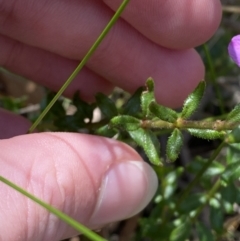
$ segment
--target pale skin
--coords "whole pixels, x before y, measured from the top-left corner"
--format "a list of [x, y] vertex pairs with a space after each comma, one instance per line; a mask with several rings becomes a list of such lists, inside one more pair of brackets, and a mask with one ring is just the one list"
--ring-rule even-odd
[[[157, 179], [151, 167], [144, 163], [139, 155], [127, 145], [108, 139], [86, 135], [67, 133], [45, 133], [24, 135], [31, 124], [27, 120], [4, 111], [0, 111], [0, 175], [7, 178], [91, 228], [98, 228], [110, 222], [130, 217], [144, 208], [154, 195], [157, 187]], [[162, 104], [173, 107], [179, 106], [187, 95], [204, 76], [204, 66], [199, 56], [193, 48], [207, 41], [217, 29], [221, 19], [221, 6], [219, 0], [132, 0], [120, 19], [83, 70], [64, 94], [70, 97], [78, 88], [85, 100], [92, 101], [96, 92], [110, 93], [115, 85], [132, 92], [150, 76], [155, 79], [157, 100]], [[7, 0], [0, 2], [0, 65], [13, 72], [33, 80], [54, 90], [59, 88], [76, 66], [107, 23], [122, 0], [73, 0], [69, 1], [57, 0], [48, 1], [26, 0], [17, 1]], [[19, 241], [44, 240], [59, 240], [76, 234], [73, 230], [43, 209], [0, 182], [0, 223], [1, 229], [0, 240]]]

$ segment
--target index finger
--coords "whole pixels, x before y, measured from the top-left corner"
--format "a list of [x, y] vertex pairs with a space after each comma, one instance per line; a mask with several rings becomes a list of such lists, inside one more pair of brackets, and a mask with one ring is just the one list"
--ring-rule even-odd
[[[221, 18], [221, 4], [219, 0], [176, 0], [131, 0], [129, 4], [121, 16], [136, 29], [152, 41], [165, 47], [177, 49], [190, 48], [200, 45], [209, 39], [214, 33], [219, 25]], [[103, 0], [108, 6], [115, 11], [123, 0]]]

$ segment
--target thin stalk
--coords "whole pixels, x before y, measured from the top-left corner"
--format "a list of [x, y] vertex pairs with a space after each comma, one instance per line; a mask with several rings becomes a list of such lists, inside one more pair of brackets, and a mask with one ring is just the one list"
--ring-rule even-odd
[[175, 209], [178, 209], [181, 204], [184, 200], [189, 194], [193, 187], [198, 183], [199, 183], [202, 176], [212, 163], [216, 158], [226, 143], [223, 141], [219, 146], [213, 153], [209, 160], [208, 161], [202, 168], [198, 173], [194, 179], [193, 179], [182, 193], [181, 195], [180, 193], [180, 199], [179, 197], [177, 208]]
[[73, 80], [84, 66], [89, 59], [95, 51], [106, 36], [112, 27], [114, 25], [129, 2], [131, 0], [123, 0], [122, 4], [120, 6], [112, 18], [102, 32], [90, 49], [76, 68], [72, 73], [67, 80], [60, 89], [48, 105], [40, 115], [34, 123], [33, 123], [28, 132], [29, 133], [33, 132], [33, 131], [45, 116], [47, 113], [62, 94], [71, 83]]
[[225, 5], [225, 7], [223, 4], [222, 9], [224, 12], [236, 13], [240, 13], [240, 7], [238, 6], [231, 6], [233, 5], [229, 6]]
[[37, 203], [41, 206], [46, 209], [68, 224], [79, 232], [92, 240], [97, 241], [107, 241], [107, 240], [101, 237], [92, 231], [76, 221], [72, 218], [62, 212], [34, 196], [15, 184], [1, 176], [0, 177], [0, 181], [4, 183], [14, 189], [32, 200], [36, 203]]
[[218, 179], [213, 186], [209, 192], [207, 193], [206, 198], [206, 199], [202, 205], [197, 209], [195, 214], [193, 218], [191, 218], [191, 222], [195, 222], [196, 220], [196, 219], [206, 205], [215, 194], [221, 186], [221, 181], [222, 180]]
[[224, 121], [217, 120], [215, 121], [207, 121], [203, 120], [199, 121], [191, 120], [178, 119], [175, 123], [172, 123], [158, 119], [159, 120], [144, 120], [140, 123], [142, 128], [151, 129], [171, 129], [178, 128], [183, 130], [186, 129], [199, 129], [214, 130], [219, 131], [228, 130], [232, 130], [238, 126], [240, 122]]
[[227, 130], [231, 130], [235, 128], [239, 125], [239, 122], [227, 121], [222, 121], [218, 120], [214, 121], [201, 121], [183, 120], [179, 120], [177, 123], [176, 127], [183, 129], [190, 129], [188, 128], [197, 129], [207, 129], [219, 131]]
[[222, 95], [221, 95], [219, 87], [216, 81], [216, 75], [215, 70], [214, 68], [212, 59], [210, 54], [209, 51], [207, 44], [203, 44], [204, 53], [205, 53], [207, 60], [207, 62], [209, 66], [211, 76], [213, 85], [216, 92], [217, 97], [220, 109], [222, 114], [225, 114], [224, 104], [223, 102]]

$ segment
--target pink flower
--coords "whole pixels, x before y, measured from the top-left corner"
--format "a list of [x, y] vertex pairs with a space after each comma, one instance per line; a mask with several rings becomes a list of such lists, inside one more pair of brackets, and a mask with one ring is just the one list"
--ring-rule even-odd
[[238, 36], [234, 36], [231, 40], [231, 41], [228, 46], [228, 51], [229, 55], [234, 62], [240, 67], [240, 35], [236, 35]]

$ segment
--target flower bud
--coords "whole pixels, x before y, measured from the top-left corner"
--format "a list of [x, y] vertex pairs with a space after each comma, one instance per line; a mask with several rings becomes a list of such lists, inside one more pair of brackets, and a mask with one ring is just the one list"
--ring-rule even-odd
[[240, 67], [240, 35], [237, 35], [233, 37], [230, 42], [228, 47], [228, 51], [229, 55], [234, 62]]

